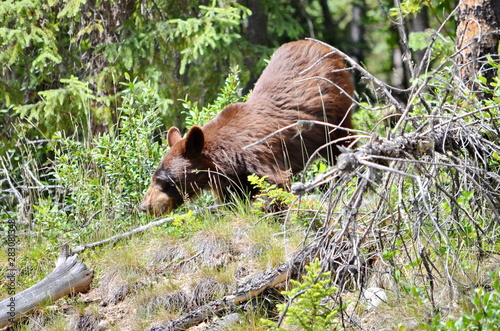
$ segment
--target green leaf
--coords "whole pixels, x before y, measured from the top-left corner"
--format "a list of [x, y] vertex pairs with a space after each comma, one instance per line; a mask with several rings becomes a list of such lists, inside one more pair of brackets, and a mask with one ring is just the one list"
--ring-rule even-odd
[[74, 17], [78, 14], [80, 10], [80, 6], [86, 3], [86, 0], [64, 0], [65, 4], [62, 10], [58, 13], [57, 17], [60, 18], [70, 18]]
[[429, 32], [411, 32], [409, 35], [409, 40], [408, 40], [410, 48], [415, 51], [422, 50], [426, 49], [429, 45], [430, 41], [430, 37]]

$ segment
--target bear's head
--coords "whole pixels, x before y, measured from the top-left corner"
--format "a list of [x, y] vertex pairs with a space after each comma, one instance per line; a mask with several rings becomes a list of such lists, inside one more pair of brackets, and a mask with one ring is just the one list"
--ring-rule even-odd
[[209, 178], [209, 171], [214, 168], [213, 162], [204, 155], [203, 152], [205, 141], [203, 130], [197, 126], [193, 126], [188, 132], [185, 138], [182, 138], [180, 132], [176, 127], [172, 127], [168, 132], [167, 137], [167, 141], [170, 148], [169, 152], [164, 156], [160, 164], [152, 176], [151, 184], [140, 207], [141, 210], [159, 216], [170, 212], [181, 205], [185, 200], [194, 196], [208, 186]]

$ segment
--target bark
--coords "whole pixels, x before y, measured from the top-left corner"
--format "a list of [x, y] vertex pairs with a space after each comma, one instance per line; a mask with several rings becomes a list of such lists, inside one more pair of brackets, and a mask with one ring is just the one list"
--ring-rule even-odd
[[[393, 65], [391, 82], [393, 86], [396, 86], [402, 88], [407, 88], [408, 76], [405, 67], [403, 59], [403, 53], [402, 48], [398, 46], [394, 48], [392, 56], [392, 61]], [[404, 94], [401, 96], [397, 94], [399, 98], [405, 99]]]
[[246, 4], [247, 8], [252, 11], [252, 15], [248, 18], [247, 39], [251, 44], [256, 45], [261, 45], [266, 46], [268, 42], [267, 31], [267, 13], [265, 12], [263, 4], [260, 0], [249, 0]]
[[338, 30], [337, 32], [336, 26], [332, 18], [328, 4], [328, 0], [320, 0], [319, 3], [321, 7], [323, 13], [324, 23], [325, 34], [324, 35], [324, 41], [332, 45], [338, 45], [339, 42], [337, 38]]
[[[352, 9], [352, 19], [349, 26], [349, 40], [348, 51], [350, 55], [357, 63], [362, 65], [365, 60], [367, 45], [365, 37], [365, 26], [367, 5], [365, 0], [357, 0], [353, 2]], [[356, 89], [360, 95], [366, 92], [366, 87], [358, 83], [362, 81], [362, 74], [358, 71], [353, 71], [353, 80], [356, 85]]]
[[[496, 69], [489, 65], [486, 55], [498, 54], [499, 37], [500, 11], [500, 2], [497, 0], [464, 0], [460, 3], [457, 15], [456, 48], [459, 53], [457, 57], [457, 62], [459, 70], [459, 78], [470, 91], [478, 91], [478, 86], [475, 81], [477, 76], [480, 74], [486, 78], [489, 84], [496, 75]], [[487, 97], [483, 93], [477, 93], [480, 98]]]
[[233, 294], [227, 295], [220, 299], [211, 302], [174, 320], [169, 321], [161, 325], [152, 327], [149, 331], [172, 331], [185, 330], [204, 321], [209, 319], [214, 316], [221, 316], [236, 311], [239, 305], [252, 299], [258, 296], [268, 289], [273, 288], [289, 279], [292, 267], [292, 264], [286, 264], [276, 268], [265, 272], [255, 279], [249, 284], [241, 288]]
[[[410, 79], [413, 75], [413, 65], [411, 59], [411, 54], [408, 43], [408, 39], [406, 27], [402, 17], [398, 17], [393, 26], [392, 31], [395, 39], [398, 43], [398, 47], [395, 48], [393, 52], [393, 66], [395, 69], [393, 73], [392, 81], [393, 85], [402, 88], [408, 88], [411, 84], [409, 83]], [[406, 103], [406, 94], [402, 93], [398, 93], [397, 98]], [[400, 7], [400, 0], [394, 0], [394, 7]]]
[[53, 302], [71, 293], [78, 293], [87, 291], [93, 277], [93, 271], [87, 269], [85, 265], [77, 260], [77, 255], [71, 255], [71, 251], [69, 250], [68, 246], [64, 246], [61, 254], [56, 263], [56, 267], [53, 272], [41, 281], [30, 288], [0, 302], [0, 328], [12, 323], [16, 318], [25, 314], [33, 308], [47, 302]]

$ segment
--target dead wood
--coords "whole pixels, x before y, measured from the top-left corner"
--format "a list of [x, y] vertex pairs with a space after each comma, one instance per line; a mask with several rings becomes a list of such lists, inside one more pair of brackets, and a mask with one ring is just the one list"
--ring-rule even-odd
[[71, 293], [82, 293], [87, 291], [92, 280], [93, 276], [93, 271], [87, 269], [83, 263], [78, 261], [78, 255], [72, 254], [67, 245], [63, 247], [61, 254], [56, 262], [56, 267], [52, 273], [35, 285], [22, 292], [15, 295], [0, 302], [0, 327], [3, 327], [13, 322], [16, 318], [25, 314], [35, 307], [44, 303], [53, 302]]
[[[337, 176], [342, 172], [353, 172], [363, 166], [370, 167], [377, 170], [386, 171], [416, 179], [416, 175], [403, 172], [387, 165], [392, 161], [442, 166], [459, 166], [458, 164], [448, 163], [438, 163], [428, 158], [424, 160], [425, 155], [430, 157], [436, 152], [444, 155], [448, 158], [461, 154], [467, 154], [472, 159], [480, 159], [495, 152], [496, 146], [490, 143], [487, 138], [482, 136], [474, 126], [457, 126], [450, 128], [444, 125], [437, 125], [421, 133], [414, 132], [394, 137], [384, 138], [373, 135], [368, 143], [356, 149], [341, 148], [343, 153], [339, 155], [336, 166], [312, 182], [305, 184], [296, 182], [292, 187], [292, 193], [301, 195], [306, 193], [330, 180], [332, 176]], [[500, 177], [496, 173], [477, 166], [468, 166], [486, 178], [493, 178], [500, 183]], [[496, 191], [491, 186], [491, 192]], [[500, 218], [500, 213], [495, 215]], [[488, 187], [488, 183], [483, 183]]]
[[209, 319], [214, 316], [221, 316], [236, 311], [239, 305], [252, 299], [258, 296], [267, 289], [273, 288], [282, 283], [288, 280], [293, 268], [293, 263], [289, 263], [264, 272], [257, 277], [250, 283], [242, 287], [233, 293], [211, 302], [192, 311], [174, 320], [169, 321], [161, 325], [150, 328], [150, 331], [170, 330], [185, 330], [204, 321]]
[[[174, 320], [168, 321], [163, 324], [150, 328], [149, 331], [176, 331], [185, 330], [191, 327], [208, 320], [215, 316], [223, 316], [235, 312], [242, 307], [243, 304], [257, 297], [264, 295], [266, 290], [274, 288], [287, 282], [291, 279], [298, 279], [303, 272], [304, 268], [311, 260], [319, 255], [321, 242], [316, 240], [309, 245], [300, 250], [290, 261], [275, 268], [269, 269], [257, 275], [250, 281], [232, 293], [189, 312]], [[334, 264], [333, 269], [339, 269], [339, 274], [343, 273], [340, 269], [349, 262], [338, 257], [345, 255], [348, 246], [342, 245], [338, 245], [331, 250], [335, 252], [330, 256], [337, 261], [334, 262], [330, 259], [324, 259], [324, 261]]]
[[155, 221], [151, 222], [147, 224], [136, 228], [130, 231], [96, 242], [75, 247], [75, 248], [71, 250], [75, 253], [79, 253], [85, 250], [90, 248], [94, 248], [105, 244], [119, 240], [141, 232], [146, 230], [163, 224], [174, 220], [174, 218], [170, 217], [169, 218], [165, 218]]
[[[497, 69], [489, 64], [488, 56], [498, 57], [498, 48], [500, 40], [498, 26], [500, 22], [500, 7], [497, 0], [463, 0], [458, 7], [457, 15], [456, 48], [459, 52], [457, 59], [458, 65], [460, 72], [460, 78], [470, 90], [479, 90], [476, 78], [480, 72], [486, 79], [489, 84], [493, 83], [493, 78], [497, 75]], [[477, 93], [477, 97], [484, 98], [484, 93]]]

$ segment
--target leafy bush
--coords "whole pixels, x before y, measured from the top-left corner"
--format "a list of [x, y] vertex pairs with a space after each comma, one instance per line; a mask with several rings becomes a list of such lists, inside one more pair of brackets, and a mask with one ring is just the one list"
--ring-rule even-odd
[[189, 127], [196, 125], [201, 126], [212, 119], [228, 105], [241, 101], [241, 97], [239, 96], [240, 88], [239, 69], [237, 66], [232, 68], [230, 73], [226, 79], [223, 87], [214, 102], [200, 109], [197, 101], [193, 103], [189, 101], [187, 95], [183, 101], [184, 113], [186, 115], [186, 126]]
[[267, 176], [261, 177], [256, 176], [258, 175], [249, 175], [248, 178], [249, 183], [256, 188], [260, 190], [256, 200], [253, 204], [256, 209], [253, 210], [258, 213], [264, 208], [268, 207], [274, 204], [287, 206], [292, 203], [295, 198], [295, 195], [281, 188], [279, 188], [274, 184], [269, 184], [266, 180]]
[[74, 221], [75, 225], [88, 224], [98, 213], [100, 219], [125, 219], [134, 212], [150, 180], [150, 175], [163, 153], [162, 147], [156, 141], [161, 123], [158, 105], [159, 101], [156, 94], [146, 82], [130, 81], [122, 84], [127, 88], [122, 92], [123, 104], [119, 109], [121, 114], [117, 125], [111, 128], [109, 133], [104, 133], [85, 143], [81, 143], [71, 138], [65, 138], [60, 135], [59, 140], [60, 147], [55, 150], [56, 156], [54, 172], [58, 182], [67, 187], [69, 191], [66, 201], [71, 210], [66, 216]]

